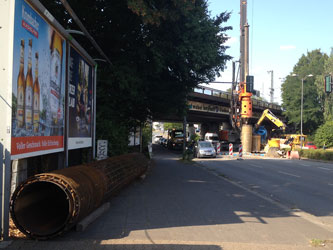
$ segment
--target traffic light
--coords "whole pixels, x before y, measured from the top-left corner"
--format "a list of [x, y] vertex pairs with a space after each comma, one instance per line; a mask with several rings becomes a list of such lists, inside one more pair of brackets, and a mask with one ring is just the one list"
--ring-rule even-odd
[[331, 93], [332, 91], [332, 77], [330, 75], [326, 75], [328, 76], [325, 76], [325, 92], [327, 93]]
[[255, 92], [254, 91], [254, 76], [252, 76], [248, 75], [247, 77], [246, 75], [246, 92], [251, 93]]

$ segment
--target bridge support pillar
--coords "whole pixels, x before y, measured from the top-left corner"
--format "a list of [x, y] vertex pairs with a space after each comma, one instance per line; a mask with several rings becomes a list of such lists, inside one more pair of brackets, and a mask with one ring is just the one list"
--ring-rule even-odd
[[242, 127], [241, 136], [241, 140], [243, 147], [243, 152], [248, 152], [249, 154], [252, 150], [252, 129], [253, 129], [252, 125], [248, 124], [244, 124]]

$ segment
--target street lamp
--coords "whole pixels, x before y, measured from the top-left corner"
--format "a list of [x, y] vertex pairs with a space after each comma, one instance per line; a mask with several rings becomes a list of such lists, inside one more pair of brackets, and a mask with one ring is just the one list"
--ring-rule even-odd
[[[301, 134], [303, 137], [303, 94], [304, 96], [303, 90], [304, 80], [310, 77], [313, 77], [313, 75], [311, 74], [307, 75], [305, 77], [301, 78], [301, 125], [300, 123], [301, 127]], [[297, 74], [293, 74], [291, 75], [296, 77], [298, 76]], [[302, 142], [301, 144], [301, 149], [302, 147]]]

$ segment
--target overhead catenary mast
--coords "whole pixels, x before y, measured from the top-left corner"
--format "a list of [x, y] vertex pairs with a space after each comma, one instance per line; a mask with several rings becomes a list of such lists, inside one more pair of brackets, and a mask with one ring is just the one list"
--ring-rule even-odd
[[274, 93], [273, 78], [273, 70], [271, 70], [266, 72], [271, 73], [271, 81], [270, 96], [270, 102], [273, 103], [274, 101]]

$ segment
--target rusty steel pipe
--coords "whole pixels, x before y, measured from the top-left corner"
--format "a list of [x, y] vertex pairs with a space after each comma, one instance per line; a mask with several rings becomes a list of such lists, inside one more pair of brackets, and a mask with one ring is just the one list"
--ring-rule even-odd
[[105, 160], [54, 171], [50, 173], [44, 173], [32, 176], [18, 186], [12, 196], [10, 204], [10, 208], [11, 216], [18, 229], [28, 236], [37, 239], [49, 239], [61, 234], [74, 226], [81, 220], [101, 205], [105, 200], [145, 172], [148, 166], [148, 160], [143, 154], [133, 153], [120, 156], [112, 157]]

